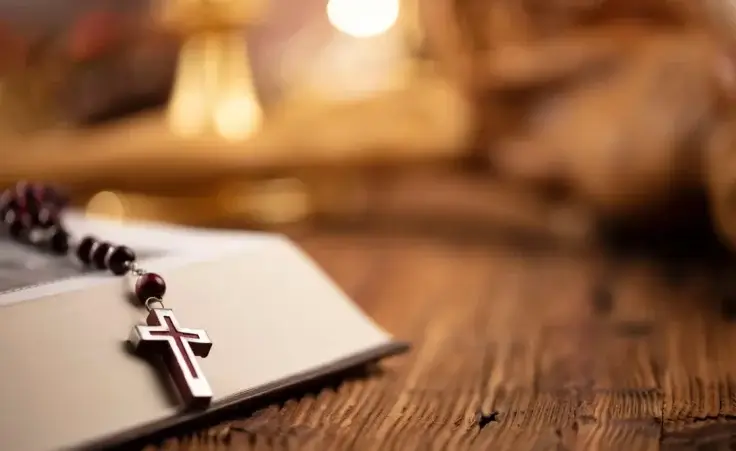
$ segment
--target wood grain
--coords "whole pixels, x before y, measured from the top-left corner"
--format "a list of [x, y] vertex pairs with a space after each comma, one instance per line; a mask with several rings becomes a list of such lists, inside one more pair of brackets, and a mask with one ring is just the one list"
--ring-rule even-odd
[[712, 274], [697, 267], [673, 278], [649, 260], [613, 260], [596, 251], [544, 251], [499, 244], [463, 246], [436, 239], [381, 236], [366, 232], [350, 234], [315, 232], [296, 238], [304, 247], [376, 321], [397, 336], [414, 342], [412, 353], [383, 363], [376, 371], [260, 410], [245, 418], [235, 416], [214, 427], [166, 440], [147, 449], [239, 449], [386, 449], [579, 450], [725, 449], [736, 442], [736, 363], [732, 344], [736, 338], [736, 326], [723, 312]]

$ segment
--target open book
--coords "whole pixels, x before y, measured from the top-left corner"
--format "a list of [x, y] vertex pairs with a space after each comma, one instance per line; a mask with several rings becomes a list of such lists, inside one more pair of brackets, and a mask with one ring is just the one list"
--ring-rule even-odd
[[[166, 304], [186, 326], [205, 329], [214, 345], [207, 359], [197, 359], [215, 394], [209, 412], [256, 398], [405, 350], [407, 345], [397, 342], [368, 318], [294, 244], [279, 235], [210, 231], [146, 224], [124, 225], [70, 215], [66, 222], [76, 234], [89, 234], [136, 249], [142, 267], [160, 274], [167, 280]], [[0, 385], [0, 405], [11, 415], [0, 415], [0, 449], [29, 451], [118, 444], [199, 417], [207, 412], [182, 412], [169, 382], [150, 363], [128, 352], [124, 342], [133, 326], [143, 321], [146, 311], [128, 300], [132, 278], [116, 277], [99, 272], [82, 273], [74, 260], [47, 256], [0, 239], [0, 354], [3, 360], [3, 381]]]

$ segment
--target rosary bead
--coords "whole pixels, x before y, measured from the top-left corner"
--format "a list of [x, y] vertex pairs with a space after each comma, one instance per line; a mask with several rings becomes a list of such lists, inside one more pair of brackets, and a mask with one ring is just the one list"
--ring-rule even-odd
[[51, 199], [49, 195], [51, 192], [47, 186], [43, 184], [33, 183], [28, 185], [26, 189], [26, 196], [35, 200], [35, 201], [45, 203]]
[[24, 181], [18, 181], [13, 188], [13, 193], [14, 197], [23, 197], [29, 185], [28, 182]]
[[48, 229], [55, 226], [59, 226], [59, 221], [57, 216], [55, 212], [48, 208], [44, 207], [40, 209], [39, 214], [35, 218], [35, 225], [36, 225], [43, 229]]
[[23, 192], [18, 194], [18, 199], [35, 220], [43, 204], [43, 199], [35, 185], [29, 184], [23, 188]]
[[8, 232], [10, 236], [18, 240], [23, 240], [27, 236], [29, 229], [20, 218], [15, 218], [8, 226]]
[[112, 249], [112, 244], [105, 242], [100, 242], [94, 249], [91, 260], [94, 265], [97, 269], [105, 269], [107, 266], [107, 256], [108, 252]]
[[69, 234], [64, 230], [60, 228], [54, 229], [54, 231], [49, 241], [49, 245], [52, 252], [59, 255], [63, 255], [67, 253], [69, 249]]
[[18, 224], [14, 226], [17, 230], [24, 229], [28, 232], [34, 223], [34, 216], [30, 214], [27, 208], [24, 199], [15, 197], [12, 197], [0, 212], [0, 219], [10, 225], [17, 222]]
[[7, 205], [3, 205], [5, 206], [0, 206], [0, 223], [4, 223], [8, 220], [8, 216], [11, 210], [11, 208]]
[[136, 257], [134, 252], [129, 248], [125, 246], [117, 246], [112, 252], [109, 257], [108, 266], [112, 273], [116, 275], [123, 275], [129, 270], [128, 265], [135, 261]]
[[0, 208], [4, 208], [10, 201], [12, 198], [12, 192], [10, 189], [6, 189], [2, 191], [2, 194], [0, 194]]
[[16, 198], [13, 197], [8, 200], [3, 207], [3, 210], [6, 215], [11, 212], [15, 214], [16, 217], [22, 216], [25, 212], [24, 204]]
[[62, 192], [55, 188], [51, 186], [43, 186], [43, 198], [45, 203], [52, 205], [57, 209], [63, 209], [68, 203], [68, 199]]
[[76, 253], [77, 257], [83, 264], [88, 265], [91, 263], [91, 253], [92, 249], [98, 241], [97, 239], [91, 236], [86, 236], [88, 237], [83, 238], [77, 247]]
[[160, 275], [153, 273], [145, 273], [138, 278], [135, 287], [135, 293], [140, 302], [145, 303], [150, 298], [162, 299], [166, 291], [166, 285], [164, 280]]

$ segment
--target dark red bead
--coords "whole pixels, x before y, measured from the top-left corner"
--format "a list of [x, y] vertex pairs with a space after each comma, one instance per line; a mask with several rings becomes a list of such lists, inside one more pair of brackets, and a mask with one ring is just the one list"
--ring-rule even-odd
[[29, 183], [25, 181], [20, 181], [15, 184], [14, 189], [14, 193], [16, 197], [23, 197], [29, 185]]
[[134, 262], [136, 258], [135, 253], [129, 248], [125, 246], [119, 246], [114, 249], [110, 255], [108, 263], [108, 267], [113, 274], [118, 275], [122, 275], [128, 272], [130, 263]]
[[91, 260], [94, 265], [97, 269], [106, 269], [107, 265], [107, 255], [113, 246], [109, 243], [105, 242], [101, 242], [93, 249]]
[[91, 257], [92, 259], [91, 251], [98, 241], [95, 237], [87, 236], [78, 244], [76, 252], [76, 256], [83, 264], [88, 265], [92, 262]]
[[166, 284], [164, 280], [160, 275], [153, 273], [145, 273], [138, 278], [135, 287], [135, 293], [138, 299], [144, 304], [150, 298], [162, 299], [166, 291]]
[[13, 197], [7, 203], [0, 213], [3, 217], [1, 219], [9, 224], [15, 222], [19, 222], [24, 227], [28, 229], [33, 225], [34, 221], [33, 215], [31, 215], [26, 207], [25, 199]]
[[8, 218], [9, 215], [11, 211], [11, 209], [9, 206], [5, 205], [6, 206], [0, 206], [0, 223], [6, 222], [7, 221], [11, 219], [12, 218]]
[[64, 255], [68, 252], [69, 248], [69, 234], [61, 228], [57, 228], [53, 233], [49, 241], [49, 246], [52, 253], [60, 255]]
[[34, 199], [47, 208], [58, 209], [62, 209], [68, 204], [68, 197], [59, 190], [53, 186], [34, 183], [28, 185], [24, 188], [27, 196]]
[[18, 194], [18, 198], [21, 199], [26, 208], [32, 216], [37, 216], [39, 212], [43, 205], [43, 197], [41, 189], [38, 185], [33, 184], [29, 184], [24, 187], [24, 192]]
[[12, 193], [11, 199], [13, 200], [20, 205], [24, 207], [26, 203], [27, 199], [25, 188], [16, 188]]
[[13, 212], [17, 216], [21, 216], [25, 211], [25, 205], [23, 200], [13, 197], [8, 200], [4, 206], [4, 209], [9, 212]]
[[48, 194], [49, 192], [47, 187], [42, 184], [34, 183], [29, 186], [27, 190], [27, 196], [31, 197], [40, 202], [45, 202], [48, 198]]
[[11, 201], [12, 197], [12, 191], [9, 189], [5, 189], [0, 196], [0, 208], [3, 208]]
[[22, 240], [26, 239], [30, 230], [24, 222], [18, 218], [15, 218], [8, 226], [8, 232], [10, 236], [18, 240]]
[[53, 210], [49, 208], [43, 207], [39, 212], [39, 213], [34, 219], [34, 225], [35, 225], [43, 229], [47, 229], [59, 225], [59, 219], [57, 213]]

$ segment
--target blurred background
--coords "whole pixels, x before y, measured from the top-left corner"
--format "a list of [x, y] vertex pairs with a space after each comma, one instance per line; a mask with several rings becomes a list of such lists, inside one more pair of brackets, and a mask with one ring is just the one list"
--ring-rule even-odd
[[585, 243], [612, 229], [646, 230], [665, 241], [688, 241], [690, 248], [711, 246], [689, 241], [702, 232], [728, 248], [736, 238], [733, 195], [736, 191], [736, 172], [732, 160], [733, 39], [731, 26], [734, 8], [728, 1], [684, 2], [673, 0], [585, 0], [490, 2], [475, 0], [0, 0], [0, 93], [1, 185], [27, 179], [57, 183], [69, 191], [74, 203], [92, 214], [121, 219], [150, 219], [203, 226], [288, 230], [337, 224], [455, 234], [523, 233], [566, 242]]

